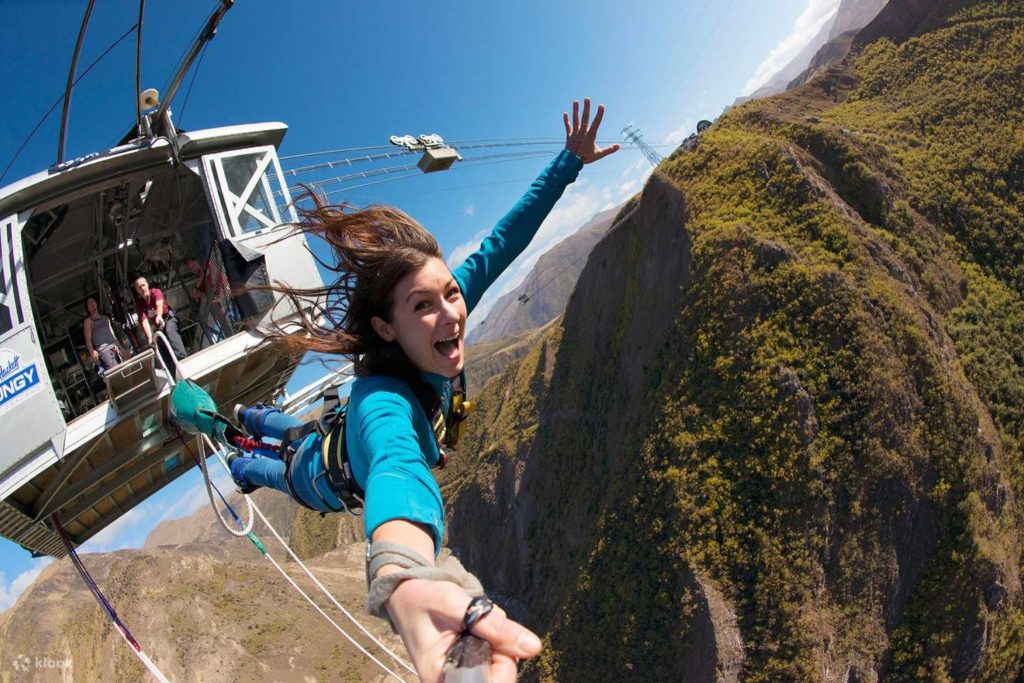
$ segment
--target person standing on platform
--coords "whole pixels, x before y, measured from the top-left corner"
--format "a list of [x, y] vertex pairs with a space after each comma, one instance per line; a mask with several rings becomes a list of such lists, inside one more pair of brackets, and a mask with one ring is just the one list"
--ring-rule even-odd
[[114, 333], [110, 318], [102, 313], [99, 308], [99, 302], [95, 296], [88, 296], [85, 301], [85, 306], [87, 314], [83, 322], [83, 329], [86, 346], [91, 359], [97, 363], [101, 372], [105, 372], [122, 361], [125, 355]]
[[155, 331], [163, 332], [170, 344], [170, 351], [163, 345], [159, 345], [159, 351], [169, 371], [175, 367], [175, 359], [183, 359], [187, 354], [178, 330], [178, 323], [173, 311], [167, 303], [161, 290], [156, 288], [151, 288], [146, 278], [141, 275], [135, 279], [133, 286], [137, 295], [136, 307], [140, 328], [148, 345], [156, 347]]

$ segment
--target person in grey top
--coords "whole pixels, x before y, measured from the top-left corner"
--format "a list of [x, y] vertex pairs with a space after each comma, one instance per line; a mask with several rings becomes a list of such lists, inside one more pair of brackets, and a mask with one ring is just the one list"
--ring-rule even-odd
[[97, 362], [101, 371], [105, 372], [119, 363], [124, 354], [114, 334], [110, 318], [100, 312], [97, 298], [93, 296], [86, 297], [85, 306], [88, 314], [83, 321], [85, 342], [91, 359]]

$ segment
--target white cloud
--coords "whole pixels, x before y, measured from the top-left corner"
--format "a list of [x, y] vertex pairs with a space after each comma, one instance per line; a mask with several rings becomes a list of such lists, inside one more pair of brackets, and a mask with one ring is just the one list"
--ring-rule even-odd
[[463, 210], [463, 215], [467, 217], [473, 217], [476, 213], [476, 209], [475, 205], [471, 204], [467, 204]]
[[649, 166], [649, 163], [644, 156], [641, 156], [624, 170], [621, 175], [624, 178], [628, 178], [643, 170], [645, 167]]
[[696, 125], [692, 119], [685, 119], [679, 127], [666, 135], [662, 141], [665, 144], [677, 144], [681, 142], [690, 134], [695, 131]]
[[47, 566], [52, 562], [53, 558], [46, 557], [33, 559], [33, 566], [29, 569], [22, 572], [8, 584], [4, 573], [0, 571], [0, 613], [12, 607], [23, 592], [27, 589], [43, 570]]
[[86, 553], [103, 553], [133, 547], [140, 547], [149, 529], [145, 533], [139, 534], [139, 523], [149, 515], [149, 505], [143, 504], [131, 509], [80, 546], [79, 552]]
[[475, 234], [471, 239], [457, 246], [451, 250], [447, 257], [446, 261], [450, 268], [454, 269], [459, 265], [471, 254], [476, 251], [484, 237], [488, 234], [489, 230], [485, 229]]
[[634, 179], [622, 183], [619, 187], [619, 197], [623, 196], [628, 195], [633, 193], [635, 189], [638, 185], [638, 181]]
[[800, 52], [821, 29], [837, 10], [841, 0], [808, 0], [808, 6], [797, 19], [790, 34], [782, 39], [759, 66], [754, 74], [741, 91], [744, 96], [751, 94], [778, 72]]
[[[151, 499], [131, 509], [82, 545], [79, 551], [87, 553], [103, 553], [117, 550], [142, 547], [149, 533], [163, 521], [185, 517], [205, 505], [210, 505], [204, 482], [199, 472], [195, 470], [195, 483], [181, 495], [166, 504], [157, 504]], [[209, 459], [209, 463], [213, 484], [226, 495], [234, 486], [229, 476], [214, 459]], [[218, 498], [218, 510], [221, 504]]]

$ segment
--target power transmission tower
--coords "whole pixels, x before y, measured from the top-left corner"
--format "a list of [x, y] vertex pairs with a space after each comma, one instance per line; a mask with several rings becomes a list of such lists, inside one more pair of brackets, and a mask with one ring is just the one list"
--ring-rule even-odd
[[641, 131], [631, 123], [622, 129], [622, 134], [626, 140], [636, 145], [643, 153], [649, 162], [656, 167], [664, 158], [655, 151], [644, 141]]

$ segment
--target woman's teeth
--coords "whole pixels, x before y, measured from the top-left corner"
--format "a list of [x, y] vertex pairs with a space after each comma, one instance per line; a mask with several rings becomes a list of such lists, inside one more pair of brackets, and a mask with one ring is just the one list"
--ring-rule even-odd
[[438, 352], [442, 355], [449, 358], [454, 357], [458, 350], [459, 344], [459, 335], [456, 333], [450, 337], [437, 341], [434, 345]]

